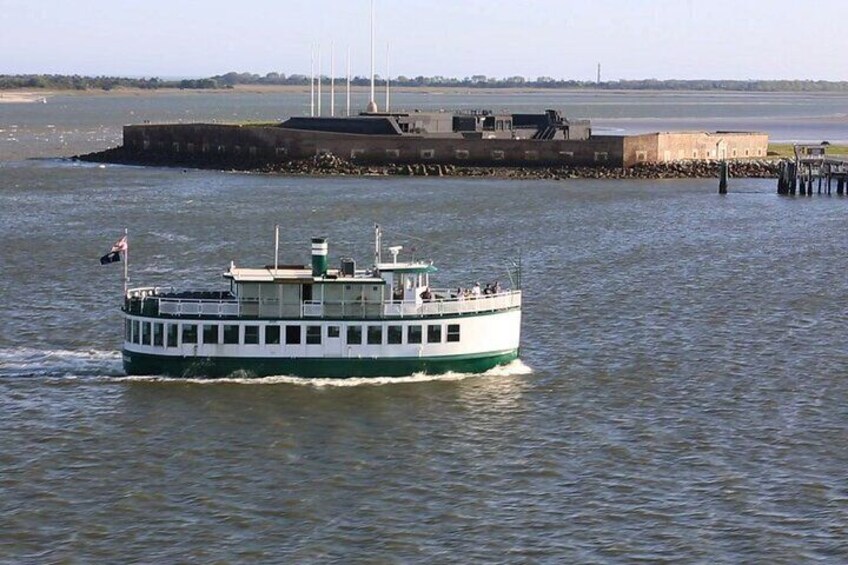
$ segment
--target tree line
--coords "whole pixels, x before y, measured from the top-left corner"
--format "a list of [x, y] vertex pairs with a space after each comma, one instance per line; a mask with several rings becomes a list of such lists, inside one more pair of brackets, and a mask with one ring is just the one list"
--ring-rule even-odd
[[[507, 88], [588, 89], [615, 90], [671, 90], [761, 92], [848, 92], [848, 81], [776, 80], [666, 80], [650, 79], [605, 81], [601, 82], [558, 79], [543, 76], [532, 80], [519, 76], [502, 78], [474, 75], [462, 79], [442, 76], [427, 77], [423, 76], [412, 77], [400, 76], [390, 78], [393, 85], [405, 87], [434, 87], [487, 88], [492, 89]], [[211, 89], [232, 88], [238, 85], [309, 85], [310, 76], [301, 74], [286, 74], [274, 72], [263, 74], [229, 72], [222, 75], [196, 79], [166, 80], [155, 78], [134, 78], [120, 77], [42, 74], [20, 75], [0, 75], [0, 89], [91, 90], [102, 90], [107, 91], [117, 88], [162, 89]], [[370, 86], [370, 77], [357, 76], [350, 79], [353, 86]], [[337, 82], [344, 83], [344, 77], [336, 77]], [[385, 83], [381, 77], [378, 82]]]

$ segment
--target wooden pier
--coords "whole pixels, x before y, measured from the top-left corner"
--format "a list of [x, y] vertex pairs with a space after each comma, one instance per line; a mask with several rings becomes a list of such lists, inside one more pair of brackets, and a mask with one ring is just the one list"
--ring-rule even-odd
[[777, 190], [778, 194], [791, 196], [798, 195], [812, 196], [815, 187], [818, 194], [824, 194], [831, 195], [835, 187], [836, 195], [844, 195], [848, 189], [848, 156], [827, 156], [827, 144], [812, 145], [804, 144], [795, 144], [794, 149], [795, 161], [781, 161]]

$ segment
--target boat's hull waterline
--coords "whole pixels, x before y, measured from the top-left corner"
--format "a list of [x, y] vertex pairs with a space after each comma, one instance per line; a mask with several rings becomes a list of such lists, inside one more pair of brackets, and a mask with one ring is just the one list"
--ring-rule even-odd
[[417, 374], [438, 375], [448, 373], [482, 373], [498, 366], [508, 364], [518, 358], [518, 349], [481, 354], [423, 358], [299, 358], [272, 358], [264, 357], [247, 359], [235, 357], [168, 357], [124, 351], [123, 356], [124, 370], [129, 375], [159, 375], [181, 378], [257, 378], [273, 376], [290, 376], [308, 378], [344, 378], [399, 377]]

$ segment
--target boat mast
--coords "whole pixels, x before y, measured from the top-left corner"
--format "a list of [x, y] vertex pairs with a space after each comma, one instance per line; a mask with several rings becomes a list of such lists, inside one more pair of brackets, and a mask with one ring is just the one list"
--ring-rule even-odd
[[390, 81], [389, 58], [389, 45], [387, 42], [386, 49], [386, 81], [385, 104], [385, 112], [389, 113], [390, 109]]
[[275, 255], [274, 264], [275, 276], [278, 269], [279, 257], [279, 224], [275, 224]]
[[379, 225], [375, 223], [375, 246], [374, 251], [375, 263], [375, 267], [379, 266], [381, 262], [381, 230]]

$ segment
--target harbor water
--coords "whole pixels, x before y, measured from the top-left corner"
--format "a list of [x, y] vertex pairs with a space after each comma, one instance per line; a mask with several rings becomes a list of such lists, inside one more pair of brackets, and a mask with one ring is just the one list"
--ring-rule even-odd
[[[115, 142], [128, 100], [108, 97], [68, 97], [64, 107], [0, 104], [0, 447], [0, 563], [131, 562], [706, 562], [841, 563], [848, 559], [848, 396], [846, 330], [848, 198], [778, 198], [773, 180], [732, 179], [728, 196], [717, 195], [717, 181], [522, 181], [446, 178], [314, 178], [85, 164], [46, 158], [102, 148]], [[384, 227], [384, 240], [436, 261], [439, 285], [456, 287], [497, 280], [510, 287], [507, 267], [520, 256], [523, 270], [524, 309], [521, 361], [486, 374], [343, 381], [278, 376], [259, 380], [189, 381], [122, 375], [120, 351], [121, 264], [99, 266], [98, 259], [128, 228], [131, 284], [224, 289], [222, 274], [232, 260], [243, 266], [272, 263], [274, 224], [281, 225], [281, 262], [308, 262], [310, 237], [328, 237], [331, 263], [346, 255], [368, 263], [374, 222]], [[173, 97], [202, 119], [234, 113], [223, 93]], [[270, 100], [242, 100], [238, 113], [267, 119]], [[810, 138], [820, 134], [818, 119], [796, 117]], [[737, 114], [698, 116], [697, 106], [680, 120], [731, 119]], [[164, 103], [162, 96], [138, 99], [136, 107]], [[626, 97], [612, 112], [632, 115]], [[740, 119], [770, 120], [751, 111]], [[518, 106], [518, 97], [496, 105]], [[493, 106], [480, 96], [475, 106]]]

